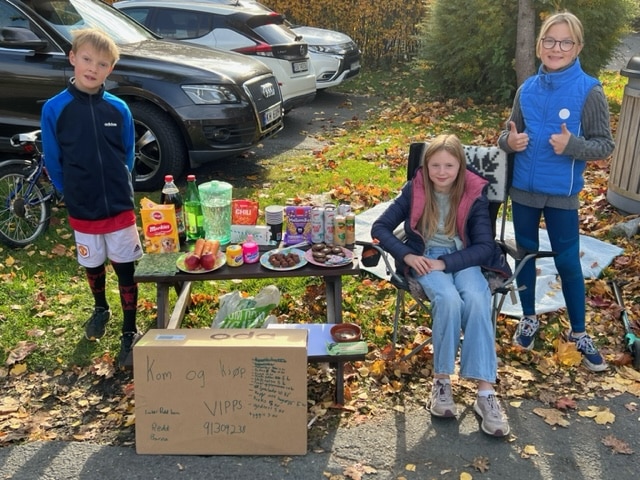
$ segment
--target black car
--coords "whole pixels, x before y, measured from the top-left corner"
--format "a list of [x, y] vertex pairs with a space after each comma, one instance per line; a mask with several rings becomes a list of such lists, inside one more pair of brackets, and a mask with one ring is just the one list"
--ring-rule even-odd
[[63, 89], [74, 72], [67, 58], [71, 45], [71, 30], [84, 27], [98, 27], [110, 34], [120, 48], [121, 56], [107, 82], [106, 89], [125, 100], [131, 109], [136, 127], [136, 145], [135, 184], [137, 190], [152, 190], [161, 187], [165, 174], [180, 175], [187, 167], [222, 158], [247, 150], [261, 140], [281, 130], [283, 109], [281, 93], [273, 73], [261, 62], [238, 54], [162, 40], [125, 15], [99, 0], [0, 0], [0, 150], [10, 152], [9, 139], [13, 134], [39, 128], [41, 107], [46, 100]]

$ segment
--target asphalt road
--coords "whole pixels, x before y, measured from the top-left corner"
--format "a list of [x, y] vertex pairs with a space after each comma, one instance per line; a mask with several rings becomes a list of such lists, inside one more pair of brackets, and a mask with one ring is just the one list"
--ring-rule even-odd
[[[202, 456], [136, 455], [134, 447], [112, 447], [79, 442], [37, 442], [0, 449], [0, 478], [16, 480], [86, 480], [107, 479], [111, 480], [240, 479], [276, 479], [313, 480], [358, 478], [345, 475], [349, 468], [362, 473], [361, 479], [383, 480], [458, 479], [464, 471], [476, 479], [565, 480], [637, 479], [640, 471], [639, 412], [629, 410], [624, 404], [638, 403], [638, 397], [625, 394], [614, 398], [580, 401], [577, 410], [567, 416], [570, 425], [565, 428], [546, 424], [532, 409], [546, 406], [529, 399], [517, 407], [507, 406], [512, 432], [507, 439], [496, 439], [482, 433], [471, 405], [461, 406], [458, 420], [432, 419], [425, 409], [417, 407], [406, 411], [390, 411], [357, 426], [336, 428], [319, 441], [310, 441], [307, 455], [290, 457], [272, 456]], [[586, 410], [591, 406], [606, 407], [617, 416], [612, 424], [598, 425], [593, 419], [580, 416], [575, 412]], [[601, 442], [606, 438], [613, 438], [627, 443], [635, 452], [629, 455], [615, 453]], [[473, 467], [474, 462], [488, 467], [483, 474]]]
[[[332, 132], [367, 119], [370, 111], [380, 101], [380, 97], [345, 94], [328, 90], [318, 92], [312, 103], [292, 110], [284, 117], [284, 129], [274, 136], [266, 139], [248, 151], [238, 156], [204, 164], [187, 172], [196, 174], [199, 183], [215, 179], [229, 181], [237, 188], [266, 182], [270, 168], [277, 168], [280, 155], [292, 156], [298, 153], [306, 155], [329, 144]], [[183, 177], [181, 186], [185, 182]]]

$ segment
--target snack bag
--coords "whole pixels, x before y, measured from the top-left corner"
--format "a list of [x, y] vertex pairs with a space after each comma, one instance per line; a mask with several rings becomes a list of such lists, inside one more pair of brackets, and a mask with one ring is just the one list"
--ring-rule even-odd
[[174, 204], [158, 204], [145, 197], [140, 200], [141, 208], [140, 213], [143, 228], [145, 252], [149, 254], [178, 252], [180, 248], [176, 221], [175, 208]]
[[244, 199], [232, 200], [232, 225], [256, 225], [257, 223], [259, 208], [258, 202]]
[[311, 214], [312, 206], [285, 206], [284, 221], [284, 231], [283, 240], [285, 245], [294, 245], [306, 241], [310, 243], [311, 241]]

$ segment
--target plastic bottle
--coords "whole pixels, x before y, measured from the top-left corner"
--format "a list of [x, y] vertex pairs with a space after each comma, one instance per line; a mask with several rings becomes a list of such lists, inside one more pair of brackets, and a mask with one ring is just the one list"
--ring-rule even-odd
[[195, 175], [191, 174], [187, 176], [187, 185], [184, 204], [185, 220], [185, 224], [187, 240], [192, 241], [205, 237], [204, 229], [203, 212]]
[[259, 248], [256, 242], [255, 242], [252, 234], [248, 234], [246, 241], [242, 244], [243, 258], [245, 263], [249, 264], [258, 262], [259, 258]]
[[172, 175], [165, 175], [165, 184], [162, 190], [160, 199], [162, 204], [173, 204], [175, 209], [177, 229], [178, 229], [178, 236], [180, 244], [184, 245], [186, 238], [186, 234], [183, 207], [183, 201], [180, 192], [175, 183]]

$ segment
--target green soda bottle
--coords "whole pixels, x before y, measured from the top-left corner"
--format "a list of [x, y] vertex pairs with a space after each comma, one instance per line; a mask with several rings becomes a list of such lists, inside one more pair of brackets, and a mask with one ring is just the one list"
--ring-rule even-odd
[[184, 205], [185, 213], [186, 228], [187, 240], [192, 241], [205, 237], [203, 214], [200, 198], [195, 175], [191, 174], [187, 176], [187, 185]]

